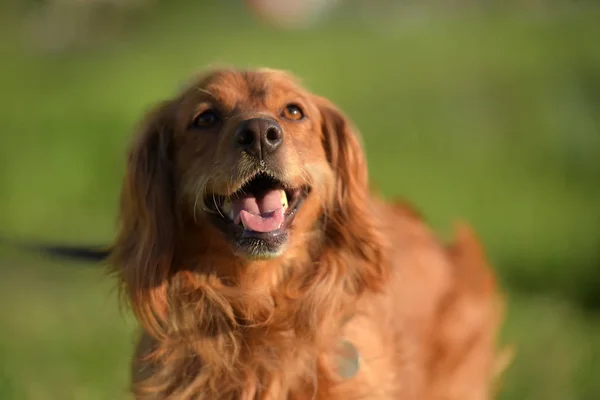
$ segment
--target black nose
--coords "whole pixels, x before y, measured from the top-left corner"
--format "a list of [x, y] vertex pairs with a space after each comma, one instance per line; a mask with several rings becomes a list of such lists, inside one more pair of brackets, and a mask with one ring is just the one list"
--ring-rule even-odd
[[276, 151], [283, 141], [283, 133], [280, 125], [274, 120], [266, 118], [254, 118], [243, 121], [236, 130], [235, 137], [236, 144], [244, 151], [259, 158], [261, 158]]

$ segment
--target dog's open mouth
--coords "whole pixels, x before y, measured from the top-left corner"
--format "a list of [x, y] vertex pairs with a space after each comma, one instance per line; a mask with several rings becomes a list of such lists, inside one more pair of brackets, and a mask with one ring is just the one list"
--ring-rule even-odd
[[275, 178], [266, 174], [260, 173], [248, 180], [239, 190], [228, 196], [210, 196], [205, 200], [206, 204], [213, 213], [214, 219], [218, 226], [227, 233], [232, 234], [239, 245], [245, 243], [244, 239], [253, 240], [252, 246], [257, 247], [257, 241], [264, 241], [263, 245], [270, 247], [276, 247], [287, 240], [287, 230], [290, 226], [297, 212], [310, 191], [310, 187], [303, 187], [291, 188]]

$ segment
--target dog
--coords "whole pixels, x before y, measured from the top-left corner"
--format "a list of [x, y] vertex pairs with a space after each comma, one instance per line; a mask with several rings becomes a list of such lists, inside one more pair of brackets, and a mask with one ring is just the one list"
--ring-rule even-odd
[[216, 68], [197, 75], [180, 93], [156, 105], [142, 120], [129, 151], [121, 194], [118, 233], [109, 253], [110, 271], [117, 277], [121, 292], [140, 324], [141, 332], [132, 362], [132, 391], [136, 399], [291, 399], [484, 400], [494, 398], [498, 355], [496, 337], [502, 321], [502, 298], [493, 272], [475, 234], [464, 224], [458, 225], [455, 242], [446, 246], [436, 238], [413, 207], [403, 202], [387, 202], [369, 191], [367, 164], [358, 130], [335, 104], [308, 91], [290, 73], [272, 69]]

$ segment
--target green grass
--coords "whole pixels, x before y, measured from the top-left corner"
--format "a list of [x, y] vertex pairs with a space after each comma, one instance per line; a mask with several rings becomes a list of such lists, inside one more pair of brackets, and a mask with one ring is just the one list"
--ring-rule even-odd
[[127, 387], [128, 364], [132, 350], [134, 326], [133, 321], [119, 314], [111, 283], [103, 275], [101, 270], [72, 265], [62, 266], [30, 258], [26, 261], [9, 259], [0, 264], [4, 272], [0, 293], [0, 302], [4, 305], [0, 311], [0, 321], [3, 328], [0, 334], [0, 399], [111, 399], [124, 398]]
[[[147, 19], [120, 41], [91, 50], [46, 56], [26, 52], [12, 23], [1, 24], [3, 58], [0, 74], [0, 235], [77, 242], [108, 242], [114, 234], [116, 204], [125, 151], [133, 127], [144, 108], [173, 93], [191, 72], [212, 63], [288, 68], [300, 76], [309, 88], [337, 102], [360, 128], [365, 139], [372, 181], [387, 196], [401, 196], [416, 202], [440, 234], [447, 237], [455, 217], [469, 219], [481, 234], [511, 299], [504, 337], [517, 345], [518, 356], [507, 377], [503, 399], [600, 399], [600, 325], [596, 311], [600, 305], [600, 186], [600, 45], [600, 7], [535, 14], [435, 16], [416, 21], [401, 20], [384, 31], [344, 16], [306, 32], [283, 32], [261, 27], [239, 13], [218, 13], [218, 6], [174, 5]], [[134, 322], [118, 314], [112, 282], [95, 269], [47, 262], [5, 251], [0, 257], [3, 278], [0, 282], [0, 355], [0, 399], [115, 399], [124, 396]]]

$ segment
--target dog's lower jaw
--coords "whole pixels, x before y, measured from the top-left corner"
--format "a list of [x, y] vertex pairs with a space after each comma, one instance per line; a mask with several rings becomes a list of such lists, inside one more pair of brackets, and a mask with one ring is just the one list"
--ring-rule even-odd
[[266, 235], [261, 233], [245, 232], [240, 234], [233, 233], [230, 239], [234, 249], [234, 253], [239, 257], [251, 260], [270, 260], [278, 257], [282, 255], [288, 247], [290, 236], [287, 227], [275, 235]]
[[259, 249], [249, 252], [245, 249], [238, 248], [234, 249], [234, 254], [238, 257], [248, 261], [266, 261], [273, 260], [282, 256], [285, 252], [287, 246], [282, 246], [274, 251], [263, 250]]

